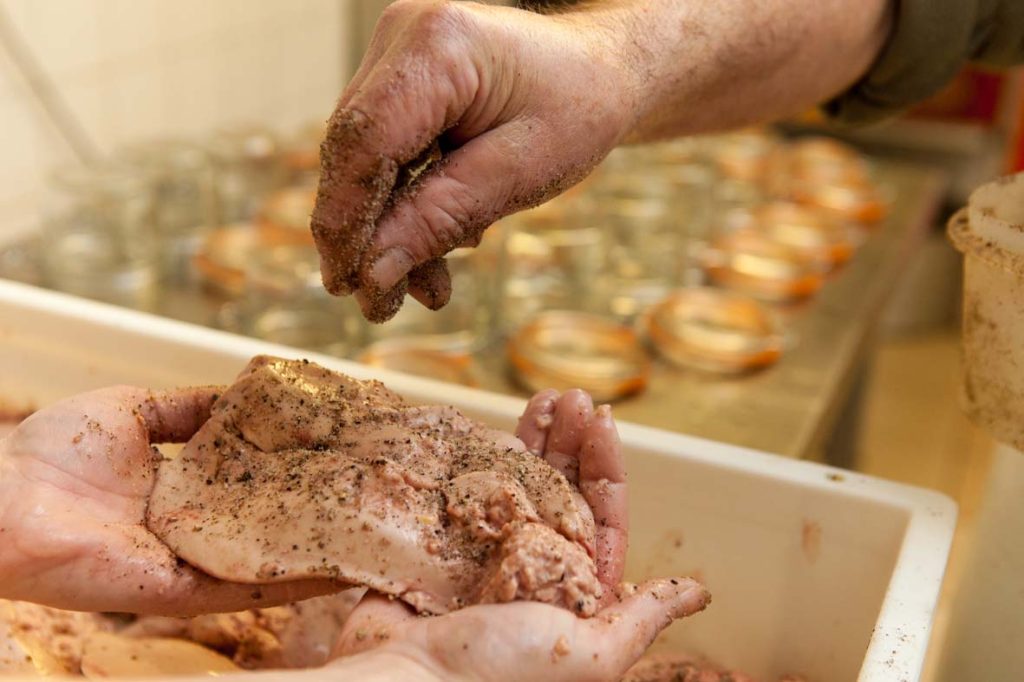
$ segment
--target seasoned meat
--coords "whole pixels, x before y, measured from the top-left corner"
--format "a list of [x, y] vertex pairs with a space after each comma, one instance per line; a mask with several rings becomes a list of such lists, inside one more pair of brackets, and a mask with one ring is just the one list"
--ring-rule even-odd
[[257, 357], [214, 405], [211, 418], [176, 458], [161, 463], [147, 514], [147, 526], [183, 559], [220, 579], [261, 584], [323, 575], [398, 596], [422, 612], [443, 613], [472, 603], [535, 600], [563, 606], [586, 616], [595, 613], [601, 593], [593, 560], [595, 526], [590, 508], [566, 478], [512, 436], [470, 420], [452, 407], [412, 407], [377, 381], [359, 381], [307, 362]]
[[172, 637], [189, 640], [216, 650], [229, 657], [242, 668], [253, 669], [318, 667], [326, 664], [346, 619], [364, 593], [363, 589], [351, 589], [335, 594], [277, 607], [256, 609], [224, 614], [210, 614], [191, 618], [141, 617], [119, 634], [134, 637]]
[[8, 673], [38, 673], [47, 675], [80, 674], [83, 645], [84, 641], [94, 633], [112, 630], [116, 622], [99, 614], [66, 611], [24, 602], [0, 600], [0, 675]]

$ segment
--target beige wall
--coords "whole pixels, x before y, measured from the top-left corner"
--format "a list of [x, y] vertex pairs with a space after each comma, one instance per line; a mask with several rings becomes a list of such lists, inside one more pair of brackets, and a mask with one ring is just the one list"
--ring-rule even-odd
[[[196, 135], [233, 122], [262, 122], [285, 130], [328, 115], [349, 70], [348, 21], [353, 0], [0, 0], [3, 8], [99, 148], [106, 154], [127, 141], [163, 135]], [[0, 243], [34, 226], [42, 178], [56, 164], [75, 162], [70, 151], [27, 88], [6, 51], [0, 45]]]

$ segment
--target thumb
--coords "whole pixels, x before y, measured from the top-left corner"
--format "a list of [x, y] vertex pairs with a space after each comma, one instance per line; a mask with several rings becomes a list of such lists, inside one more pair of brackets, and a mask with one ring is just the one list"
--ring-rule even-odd
[[368, 591], [349, 615], [331, 655], [331, 659], [357, 654], [377, 647], [389, 641], [404, 624], [417, 618], [404, 602], [386, 597], [373, 591]]
[[702, 611], [711, 601], [710, 592], [701, 584], [690, 578], [672, 578], [648, 581], [635, 588], [634, 592], [618, 603], [603, 610], [587, 623], [590, 628], [596, 628], [602, 651], [611, 653], [612, 659], [603, 663], [624, 672], [638, 660], [658, 635], [674, 621]]
[[139, 395], [130, 397], [135, 401], [134, 407], [146, 428], [151, 443], [175, 443], [188, 441], [209, 418], [212, 405], [225, 390], [224, 386], [204, 386], [174, 389], [167, 391], [140, 391]]
[[538, 203], [556, 193], [556, 186], [533, 188], [544, 183], [523, 176], [530, 164], [522, 155], [523, 140], [532, 134], [519, 122], [511, 122], [474, 138], [424, 174], [413, 188], [403, 193], [380, 219], [371, 244], [361, 261], [359, 279], [364, 312], [378, 313], [369, 319], [386, 319], [396, 312], [400, 297], [409, 287], [427, 307], [436, 308], [445, 303], [449, 293], [447, 275], [437, 261], [453, 249], [478, 242], [484, 230], [502, 216]]

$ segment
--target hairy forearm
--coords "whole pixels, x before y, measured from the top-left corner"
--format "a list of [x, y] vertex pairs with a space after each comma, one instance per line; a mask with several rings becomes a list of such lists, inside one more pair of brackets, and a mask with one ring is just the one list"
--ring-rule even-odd
[[713, 132], [777, 119], [806, 110], [849, 88], [867, 71], [886, 42], [892, 22], [893, 0], [822, 0], [814, 3], [791, 0], [607, 0], [581, 3], [564, 18], [588, 23], [605, 34], [605, 42], [626, 70], [634, 123], [627, 138], [637, 141], [686, 134]]

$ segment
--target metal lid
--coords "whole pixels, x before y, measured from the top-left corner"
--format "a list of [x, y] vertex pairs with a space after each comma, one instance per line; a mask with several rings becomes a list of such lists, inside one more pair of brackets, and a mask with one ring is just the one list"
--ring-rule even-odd
[[783, 337], [777, 319], [765, 306], [750, 298], [710, 288], [692, 288], [674, 292], [653, 307], [646, 316], [645, 325], [650, 340], [660, 354], [675, 364], [718, 372], [732, 373], [767, 366], [777, 361], [783, 351]]
[[247, 287], [258, 286], [279, 289], [283, 287], [305, 286], [318, 277], [318, 261], [314, 247], [295, 237], [292, 231], [261, 227], [246, 223], [239, 223], [213, 229], [206, 234], [193, 260], [194, 266], [205, 282], [230, 295], [240, 295]]
[[475, 361], [470, 353], [441, 349], [429, 341], [423, 341], [413, 338], [396, 338], [376, 342], [365, 348], [356, 359], [363, 364], [462, 385], [474, 387], [479, 384], [475, 376]]
[[518, 379], [530, 389], [535, 390], [552, 387], [562, 390], [580, 388], [589, 392], [597, 400], [611, 400], [644, 390], [647, 384], [650, 363], [634, 330], [609, 319], [585, 313], [561, 311], [549, 311], [538, 314], [519, 329], [508, 344], [508, 357]]
[[807, 180], [796, 182], [792, 185], [791, 194], [796, 201], [818, 207], [845, 219], [867, 224], [879, 222], [886, 216], [888, 207], [877, 187], [868, 183], [845, 180], [828, 181]]
[[812, 206], [802, 205], [790, 202], [778, 201], [761, 206], [748, 214], [748, 224], [761, 231], [772, 240], [797, 251], [801, 254], [830, 268], [845, 262], [851, 258], [859, 241], [859, 232], [851, 225], [841, 222], [832, 214]]
[[709, 278], [716, 284], [764, 299], [773, 300], [794, 300], [813, 295], [824, 283], [824, 274], [821, 266], [797, 250], [772, 240], [761, 231], [749, 229], [741, 229], [719, 238], [700, 256], [701, 264]]
[[314, 243], [310, 229], [310, 217], [316, 200], [317, 190], [313, 187], [298, 186], [284, 189], [273, 193], [266, 201], [259, 213], [260, 222], [282, 228], [293, 230], [304, 235], [309, 243]]

